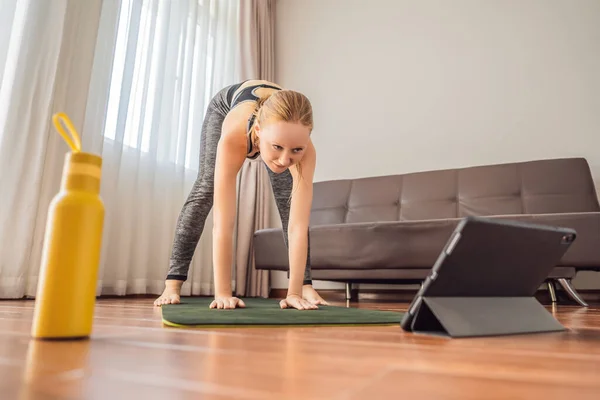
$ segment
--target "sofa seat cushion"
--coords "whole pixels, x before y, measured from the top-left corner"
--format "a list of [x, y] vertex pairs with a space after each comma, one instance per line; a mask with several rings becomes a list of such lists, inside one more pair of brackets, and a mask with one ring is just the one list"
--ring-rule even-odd
[[[310, 228], [311, 269], [375, 269], [398, 268], [430, 268], [435, 261], [439, 252], [457, 224], [457, 219], [440, 220], [364, 223], [353, 223], [315, 226]], [[255, 255], [257, 268], [288, 270], [288, 260], [281, 229], [267, 229], [255, 232]]]
[[[427, 269], [432, 267], [448, 239], [462, 218], [337, 224], [313, 226], [310, 231], [311, 261], [312, 269], [348, 269], [352, 270], [373, 269]], [[578, 232], [578, 237], [563, 259], [562, 265], [596, 267], [600, 267], [600, 212], [589, 213], [525, 214], [492, 216], [488, 218], [510, 219], [573, 228]], [[263, 269], [288, 270], [288, 258], [282, 235], [281, 229], [265, 229], [256, 232], [254, 240], [256, 268]]]

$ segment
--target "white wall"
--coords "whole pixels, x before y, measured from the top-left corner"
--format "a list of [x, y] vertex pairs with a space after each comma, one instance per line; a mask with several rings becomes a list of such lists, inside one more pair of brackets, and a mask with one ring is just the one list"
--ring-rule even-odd
[[[553, 157], [584, 156], [590, 163], [600, 191], [600, 0], [411, 0], [278, 0], [276, 28], [276, 80], [283, 86], [305, 92], [312, 101], [315, 113], [314, 141], [319, 155], [315, 180], [357, 177]], [[600, 272], [580, 275], [575, 283], [578, 288], [600, 288]], [[286, 287], [285, 274], [274, 273], [274, 287]], [[315, 287], [333, 287], [327, 283]]]

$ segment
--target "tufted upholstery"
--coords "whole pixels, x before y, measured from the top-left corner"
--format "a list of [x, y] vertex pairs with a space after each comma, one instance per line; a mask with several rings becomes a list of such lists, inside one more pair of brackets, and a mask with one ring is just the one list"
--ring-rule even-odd
[[422, 172], [399, 175], [319, 182], [314, 184], [314, 195], [311, 224], [316, 225], [367, 222], [458, 218], [473, 215], [537, 214], [575, 212], [599, 212], [600, 208], [589, 168], [584, 158], [537, 161], [437, 171]]
[[[450, 234], [462, 217], [472, 215], [523, 220], [575, 228], [578, 232], [578, 238], [563, 259], [563, 266], [555, 269], [552, 276], [571, 278], [575, 275], [575, 268], [600, 269], [600, 207], [588, 163], [584, 158], [564, 158], [492, 165], [364, 178], [332, 180], [315, 183], [311, 222], [311, 261], [314, 279], [368, 282], [393, 281], [407, 282], [423, 279], [434, 263]], [[280, 229], [265, 229], [255, 232], [254, 239], [256, 269], [288, 270], [287, 253]]]

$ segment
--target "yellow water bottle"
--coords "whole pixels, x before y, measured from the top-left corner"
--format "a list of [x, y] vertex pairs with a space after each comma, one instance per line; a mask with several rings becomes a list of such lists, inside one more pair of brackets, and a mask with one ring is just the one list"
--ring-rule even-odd
[[[37, 290], [31, 336], [41, 339], [72, 339], [87, 338], [91, 335], [96, 297], [97, 278], [99, 266], [105, 209], [99, 194], [101, 178], [102, 158], [97, 155], [81, 151], [80, 138], [68, 117], [61, 112], [53, 116], [54, 125], [72, 150], [66, 154], [59, 194], [54, 197], [49, 207]], [[74, 139], [69, 138], [61, 125], [62, 119]]]

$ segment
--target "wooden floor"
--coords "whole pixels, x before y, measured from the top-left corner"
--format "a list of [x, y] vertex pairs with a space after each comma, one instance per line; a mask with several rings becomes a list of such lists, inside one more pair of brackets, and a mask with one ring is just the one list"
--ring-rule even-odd
[[[98, 300], [94, 334], [91, 340], [71, 342], [38, 342], [29, 338], [34, 301], [0, 301], [0, 399], [39, 399], [162, 399], [167, 400], [190, 399], [460, 399], [600, 399], [600, 307], [559, 306], [550, 310], [570, 331], [561, 333], [470, 339], [449, 339], [404, 333], [399, 327], [349, 327], [239, 328], [188, 330], [162, 327], [159, 308], [152, 307], [152, 299]], [[360, 307], [405, 310], [408, 304], [360, 302]]]

